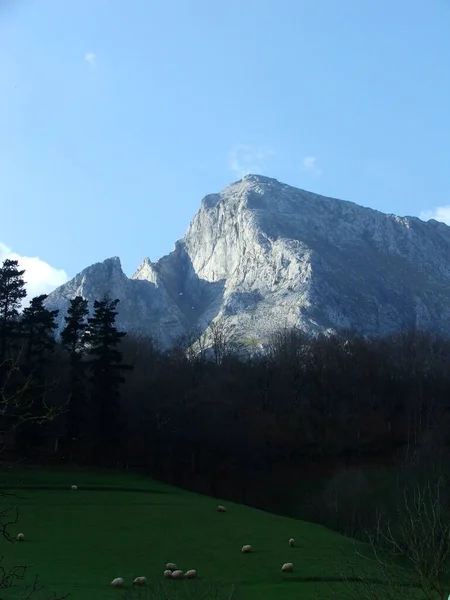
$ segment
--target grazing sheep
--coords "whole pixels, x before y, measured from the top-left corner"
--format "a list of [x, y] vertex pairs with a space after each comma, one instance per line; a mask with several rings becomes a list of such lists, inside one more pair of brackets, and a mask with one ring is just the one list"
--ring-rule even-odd
[[196, 570], [189, 570], [185, 573], [184, 577], [187, 579], [192, 579], [196, 578]]
[[172, 578], [172, 571], [170, 570], [165, 570], [164, 573], [164, 577], [167, 578]]
[[78, 490], [78, 489], [77, 485], [72, 485], [71, 488], [71, 490]]
[[282, 570], [284, 572], [292, 572], [294, 568], [294, 567], [293, 563], [285, 563], [282, 567], [281, 571]]
[[170, 563], [170, 562], [166, 564], [166, 570], [174, 571], [178, 569], [177, 565], [174, 563]]
[[113, 579], [110, 584], [111, 587], [123, 587], [124, 583], [124, 582], [123, 578], [119, 577], [114, 579]]
[[139, 576], [134, 579], [132, 583], [134, 585], [142, 586], [147, 585], [147, 578], [144, 576]]
[[293, 538], [289, 539], [289, 545], [290, 547], [294, 547], [295, 546], [295, 542]]
[[181, 570], [174, 570], [172, 574], [172, 578], [177, 579], [183, 579], [184, 577], [183, 571]]
[[16, 537], [17, 541], [24, 541], [25, 539], [25, 537], [23, 533], [19, 533]]
[[217, 507], [217, 511], [220, 512], [226, 512], [226, 508], [224, 506], [220, 505]]
[[251, 545], [244, 545], [242, 548], [242, 553], [248, 553], [252, 551], [252, 549]]

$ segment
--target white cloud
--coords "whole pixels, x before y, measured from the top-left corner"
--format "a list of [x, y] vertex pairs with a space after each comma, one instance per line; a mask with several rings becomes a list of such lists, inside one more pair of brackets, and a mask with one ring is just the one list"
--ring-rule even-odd
[[58, 269], [37, 257], [30, 257], [22, 256], [14, 252], [4, 244], [0, 242], [0, 264], [6, 259], [17, 260], [21, 269], [25, 269], [24, 278], [26, 282], [27, 297], [24, 304], [27, 304], [30, 299], [41, 294], [48, 294], [56, 288], [66, 282], [68, 279], [67, 273], [62, 269]]
[[95, 66], [96, 64], [96, 57], [95, 53], [91, 52], [89, 52], [85, 54], [84, 58], [91, 66]]
[[239, 177], [242, 177], [248, 174], [261, 174], [266, 168], [267, 159], [274, 154], [273, 150], [265, 146], [253, 147], [245, 145], [239, 144], [230, 151], [229, 156], [229, 169]]
[[313, 174], [318, 176], [322, 174], [322, 170], [318, 167], [317, 166], [317, 161], [316, 157], [312, 156], [307, 156], [303, 158], [302, 163], [302, 170]]
[[446, 205], [444, 206], [436, 207], [435, 209], [422, 211], [420, 214], [420, 218], [426, 221], [430, 219], [434, 219], [438, 221], [442, 222], [450, 226], [450, 205]]

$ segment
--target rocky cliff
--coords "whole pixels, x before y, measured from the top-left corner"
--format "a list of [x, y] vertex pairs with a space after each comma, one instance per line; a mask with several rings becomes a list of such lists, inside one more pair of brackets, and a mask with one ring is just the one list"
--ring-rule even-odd
[[312, 333], [350, 327], [369, 334], [384, 333], [412, 327], [450, 332], [450, 227], [433, 220], [424, 222], [417, 218], [389, 215], [345, 201], [325, 197], [295, 188], [266, 177], [249, 175], [219, 193], [206, 196], [182, 240], [178, 241], [173, 252], [154, 263], [146, 258], [131, 278], [125, 277], [117, 257], [89, 267], [48, 296], [47, 305], [65, 312], [70, 298], [79, 294], [90, 300], [98, 299], [107, 291], [120, 300], [118, 321], [121, 327], [154, 336], [167, 348], [179, 335], [194, 329], [203, 331], [211, 320], [225, 320], [238, 339], [259, 344], [278, 328], [296, 326]]

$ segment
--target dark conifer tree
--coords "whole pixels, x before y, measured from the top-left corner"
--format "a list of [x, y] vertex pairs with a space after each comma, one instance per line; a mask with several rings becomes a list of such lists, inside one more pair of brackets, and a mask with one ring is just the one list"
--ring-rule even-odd
[[85, 360], [86, 346], [88, 336], [87, 331], [88, 301], [79, 295], [71, 300], [67, 315], [64, 320], [66, 324], [61, 333], [61, 343], [68, 353], [70, 369], [69, 380], [69, 405], [66, 417], [66, 445], [72, 459], [73, 457], [73, 444], [82, 435], [86, 419], [86, 364]]
[[15, 398], [23, 380], [14, 363], [19, 351], [17, 344], [19, 329], [19, 313], [22, 301], [26, 294], [25, 283], [23, 279], [24, 270], [19, 270], [17, 260], [6, 259], [0, 268], [0, 389], [2, 396], [1, 416], [0, 429], [4, 428], [3, 421], [7, 421], [12, 418], [11, 413], [15, 413], [14, 401], [9, 401], [5, 404], [4, 398]]
[[44, 294], [32, 299], [29, 306], [24, 309], [21, 321], [21, 337], [23, 345], [23, 368], [27, 375], [32, 375], [39, 383], [43, 383], [45, 379], [45, 369], [48, 364], [50, 356], [54, 350], [56, 345], [55, 334], [57, 327], [56, 318], [59, 312], [58, 310], [48, 310], [43, 303], [48, 296]]
[[56, 318], [59, 310], [48, 310], [43, 303], [48, 296], [44, 294], [32, 299], [28, 307], [23, 310], [20, 326], [22, 348], [21, 361], [21, 369], [25, 378], [28, 382], [22, 401], [25, 423], [18, 436], [17, 440], [23, 449], [29, 450], [31, 446], [39, 445], [45, 433], [44, 429], [39, 423], [39, 418], [46, 413], [46, 396], [49, 390], [51, 356], [56, 347], [55, 332], [57, 328]]
[[101, 301], [94, 301], [94, 316], [88, 319], [88, 331], [91, 380], [91, 396], [94, 436], [95, 441], [94, 454], [94, 460], [97, 462], [106, 458], [110, 462], [117, 459], [120, 442], [120, 435], [123, 425], [120, 410], [120, 386], [124, 382], [123, 371], [132, 367], [122, 363], [123, 354], [118, 347], [126, 333], [118, 330], [115, 324], [117, 313], [116, 309], [119, 299], [113, 300], [106, 294]]
[[0, 269], [0, 364], [1, 366], [10, 355], [10, 347], [12, 343], [18, 336], [18, 320], [21, 303], [26, 295], [25, 283], [23, 277], [25, 271], [18, 268], [18, 261], [14, 260], [6, 259]]

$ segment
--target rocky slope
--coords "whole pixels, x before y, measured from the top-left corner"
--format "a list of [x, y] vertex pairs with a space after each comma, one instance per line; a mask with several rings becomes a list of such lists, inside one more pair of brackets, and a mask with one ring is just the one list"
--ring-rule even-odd
[[90, 300], [100, 298], [105, 291], [120, 299], [119, 320], [121, 327], [154, 336], [168, 347], [176, 337], [192, 329], [203, 330], [211, 320], [226, 320], [237, 338], [259, 345], [277, 328], [297, 326], [311, 333], [345, 327], [354, 328], [364, 333], [382, 333], [414, 327], [450, 332], [450, 227], [433, 220], [424, 222], [417, 218], [389, 215], [345, 201], [329, 198], [294, 188], [267, 177], [249, 175], [219, 193], [206, 196], [182, 240], [178, 241], [173, 252], [154, 263], [146, 258], [131, 278], [125, 277], [117, 257], [89, 267], [48, 296], [47, 304], [64, 312], [70, 299], [79, 293]]

